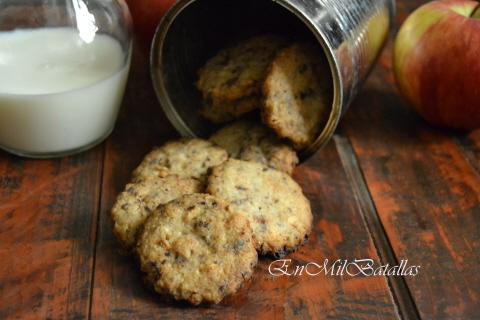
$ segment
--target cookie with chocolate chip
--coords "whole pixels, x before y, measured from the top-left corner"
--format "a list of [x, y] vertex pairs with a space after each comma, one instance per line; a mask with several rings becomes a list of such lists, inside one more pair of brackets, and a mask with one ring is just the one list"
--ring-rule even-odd
[[281, 140], [272, 132], [267, 128], [259, 123], [246, 120], [240, 120], [219, 130], [215, 134], [210, 137], [211, 141], [225, 149], [229, 153], [230, 157], [243, 160], [257, 162], [268, 166], [291, 175], [299, 160], [295, 150], [286, 142]]
[[250, 277], [257, 262], [257, 255], [252, 237], [251, 229], [247, 220], [241, 215], [232, 212], [224, 202], [210, 195], [202, 194], [194, 194], [185, 196], [158, 208], [146, 221], [137, 245], [137, 251], [142, 271], [146, 273], [146, 279], [158, 293], [172, 295], [177, 300], [185, 300], [195, 305], [203, 303], [219, 303], [223, 298], [236, 292], [244, 281]]
[[135, 170], [133, 174], [134, 181], [137, 181], [153, 177], [164, 177], [170, 175], [176, 175], [185, 178], [194, 178], [204, 183], [208, 170], [212, 167], [220, 164], [227, 160], [228, 154], [225, 150], [209, 141], [198, 139], [183, 139], [174, 142], [170, 142], [159, 148], [155, 149], [147, 155], [139, 166]]
[[116, 237], [126, 249], [132, 248], [135, 244], [137, 232], [150, 214], [153, 211], [161, 204], [165, 204], [182, 196], [188, 194], [197, 193], [202, 191], [202, 187], [199, 181], [192, 179], [178, 177], [178, 176], [171, 175], [163, 178], [152, 178], [134, 183], [127, 184], [124, 191], [120, 193], [111, 211], [111, 215], [114, 223], [114, 233]]
[[223, 164], [213, 169], [208, 181], [207, 192], [230, 203], [229, 208], [233, 211], [244, 215], [249, 221], [252, 228], [257, 250], [262, 254], [270, 254], [281, 256], [296, 249], [308, 236], [311, 230], [313, 218], [309, 201], [304, 195], [300, 187], [289, 175], [258, 163], [231, 159]]
[[263, 81], [265, 78], [268, 67], [278, 51], [286, 45], [286, 41], [281, 37], [273, 35], [261, 35], [242, 41], [236, 45], [226, 48], [209, 60], [203, 68], [199, 70], [199, 78], [196, 84], [205, 102], [201, 112], [205, 117], [215, 123], [220, 123], [234, 119], [259, 107]]
[[328, 119], [332, 100], [332, 85], [331, 74], [326, 57], [319, 46], [311, 44], [295, 44], [282, 50], [274, 60], [266, 78], [263, 89], [265, 99], [261, 108], [263, 121], [280, 136], [291, 140], [298, 149], [303, 149], [314, 142]]

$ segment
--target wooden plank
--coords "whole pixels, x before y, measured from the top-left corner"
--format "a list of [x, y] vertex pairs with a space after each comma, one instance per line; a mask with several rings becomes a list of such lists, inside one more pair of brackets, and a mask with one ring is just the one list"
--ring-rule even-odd
[[466, 157], [467, 161], [469, 162], [471, 166], [475, 168], [480, 175], [480, 130], [476, 130], [464, 135], [458, 135], [454, 137], [454, 138]]
[[[396, 258], [378, 216], [358, 163], [350, 143], [346, 137], [342, 135], [336, 135], [334, 138], [346, 174], [350, 181], [359, 206], [360, 211], [367, 225], [382, 263], [392, 266], [396, 266], [401, 265]], [[419, 319], [415, 304], [407, 287], [404, 278], [396, 276], [387, 278], [396, 300], [399, 311], [402, 318], [412, 320]]]
[[88, 317], [91, 288], [93, 257], [99, 200], [99, 191], [103, 158], [103, 145], [81, 155], [57, 160], [45, 161], [25, 160], [0, 152], [0, 262], [0, 319], [83, 319]]
[[[156, 318], [175, 319], [179, 318], [188, 319], [206, 318], [225, 319], [239, 318], [244, 319], [296, 318], [315, 319], [396, 319], [397, 314], [385, 277], [347, 277], [324, 276], [274, 277], [269, 275], [268, 267], [272, 260], [262, 258], [252, 281], [236, 295], [227, 299], [220, 306], [192, 308], [184, 304], [163, 300], [143, 286], [140, 272], [133, 258], [119, 253], [119, 247], [112, 235], [109, 211], [117, 194], [129, 179], [130, 172], [151, 147], [161, 144], [171, 137], [173, 129], [169, 126], [156, 102], [149, 84], [146, 62], [137, 52], [124, 110], [118, 129], [108, 144], [107, 149], [97, 250], [92, 308], [91, 315], [93, 319], [147, 319]], [[321, 153], [300, 167], [294, 175], [312, 201], [315, 217], [314, 232], [307, 245], [297, 253], [290, 256], [293, 264], [298, 265], [313, 262], [322, 264], [324, 260], [371, 258], [378, 262], [377, 254], [360, 215], [349, 183], [342, 168], [333, 142]]]
[[[478, 133], [472, 133], [467, 137], [433, 128], [420, 119], [402, 100], [395, 89], [391, 65], [391, 42], [381, 58], [379, 64], [342, 124], [352, 143], [377, 211], [398, 260], [408, 259], [411, 264], [421, 265], [420, 274], [415, 277], [407, 277], [406, 282], [416, 303], [421, 317], [425, 319], [480, 319], [480, 278], [477, 273], [480, 260], [480, 177], [478, 169]], [[405, 1], [399, 3], [399, 24], [421, 1]]]

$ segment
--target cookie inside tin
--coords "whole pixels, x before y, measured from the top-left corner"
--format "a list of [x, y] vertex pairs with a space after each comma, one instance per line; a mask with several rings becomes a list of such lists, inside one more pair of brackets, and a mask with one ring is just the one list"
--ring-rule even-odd
[[[197, 72], [206, 62], [210, 58], [223, 48], [242, 40], [259, 34], [276, 34], [290, 39], [295, 42], [306, 41], [319, 44], [315, 36], [302, 20], [279, 3], [268, 0], [251, 0], [235, 1], [213, 0], [186, 0], [178, 2], [176, 6], [159, 27], [152, 51], [152, 75], [154, 83], [160, 102], [168, 117], [180, 133], [185, 136], [206, 138], [219, 127], [204, 119], [198, 112], [202, 102], [201, 96], [195, 85], [198, 76]], [[326, 125], [329, 119], [325, 119], [322, 128]], [[332, 78], [332, 72], [328, 75]], [[323, 131], [320, 127], [319, 133]]]

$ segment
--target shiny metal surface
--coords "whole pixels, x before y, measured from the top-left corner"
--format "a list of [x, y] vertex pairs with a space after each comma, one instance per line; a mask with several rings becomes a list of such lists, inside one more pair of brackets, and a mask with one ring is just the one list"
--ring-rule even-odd
[[270, 32], [284, 34], [295, 40], [302, 40], [309, 37], [316, 39], [322, 47], [329, 62], [333, 86], [331, 111], [329, 120], [325, 123], [315, 143], [302, 152], [301, 157], [305, 159], [326, 144], [332, 136], [341, 118], [356, 95], [372, 67], [386, 40], [395, 12], [395, 4], [394, 0], [205, 0], [179, 0], [163, 19], [158, 28], [151, 53], [151, 69], [153, 82], [159, 100], [168, 118], [182, 135], [193, 137], [206, 137], [216, 128], [199, 116], [197, 111], [201, 103], [199, 94], [194, 85], [198, 69], [217, 51], [237, 39], [255, 34]]

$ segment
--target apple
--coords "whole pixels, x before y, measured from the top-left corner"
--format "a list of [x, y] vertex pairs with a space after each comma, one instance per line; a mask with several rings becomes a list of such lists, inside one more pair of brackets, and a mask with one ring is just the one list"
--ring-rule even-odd
[[476, 1], [462, 0], [441, 0], [428, 3], [420, 7], [409, 16], [401, 27], [394, 44], [394, 71], [397, 84], [403, 96], [409, 101], [422, 117], [432, 124], [443, 127], [456, 129], [469, 130], [480, 127], [480, 3]]
[[157, 26], [163, 16], [174, 3], [177, 0], [126, 0], [131, 13], [134, 25], [135, 33], [138, 38], [147, 50], [150, 46]]

